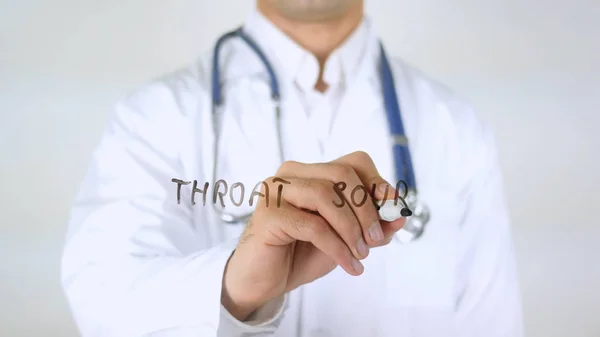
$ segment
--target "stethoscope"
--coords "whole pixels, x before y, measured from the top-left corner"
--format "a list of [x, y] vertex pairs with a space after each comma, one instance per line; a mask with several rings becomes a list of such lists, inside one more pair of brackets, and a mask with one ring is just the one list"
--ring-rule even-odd
[[[419, 238], [423, 233], [430, 217], [429, 208], [418, 199], [416, 184], [411, 158], [408, 146], [408, 140], [405, 134], [393, 77], [389, 62], [382, 45], [380, 43], [380, 76], [386, 113], [393, 143], [392, 147], [396, 178], [404, 180], [406, 187], [405, 196], [398, 197], [410, 215], [401, 230], [395, 236], [400, 242], [407, 243]], [[256, 42], [243, 32], [242, 27], [221, 36], [216, 42], [213, 53], [212, 76], [212, 105], [213, 131], [215, 135], [214, 148], [213, 182], [217, 181], [217, 163], [219, 155], [220, 128], [219, 119], [223, 104], [223, 97], [221, 93], [221, 87], [219, 65], [219, 53], [222, 45], [230, 38], [239, 37], [251, 48], [260, 59], [267, 71], [270, 81], [271, 100], [273, 100], [275, 113], [280, 162], [284, 163], [284, 159], [281, 130], [281, 100], [279, 84], [273, 68], [265, 55]], [[230, 224], [247, 223], [253, 212], [241, 215], [236, 215], [225, 212], [213, 204], [214, 209], [223, 222]]]

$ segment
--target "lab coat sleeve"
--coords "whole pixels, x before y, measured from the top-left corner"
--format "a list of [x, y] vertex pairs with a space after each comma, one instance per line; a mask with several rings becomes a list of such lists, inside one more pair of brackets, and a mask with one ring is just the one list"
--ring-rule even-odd
[[[233, 329], [222, 320], [224, 313], [220, 301], [223, 270], [236, 244], [236, 240], [220, 242], [207, 226], [195, 224], [192, 220], [192, 206], [187, 203], [177, 203], [175, 178], [187, 178], [182, 165], [182, 158], [189, 153], [185, 148], [194, 142], [191, 117], [181, 111], [196, 111], [191, 100], [184, 97], [187, 87], [176, 90], [162, 83], [147, 86], [119, 104], [95, 152], [71, 212], [68, 233], [62, 261], [62, 283], [77, 325], [84, 337], [199, 336], [242, 336], [246, 331], [261, 332], [274, 331], [278, 320], [274, 319], [258, 327], [239, 323]], [[275, 319], [281, 315], [281, 311], [275, 311]], [[187, 109], [180, 108], [182, 104], [187, 104]]]
[[284, 295], [272, 300], [251, 314], [246, 321], [242, 322], [234, 317], [222, 306], [221, 309], [221, 323], [219, 329], [219, 337], [259, 336], [265, 336], [275, 332], [280, 322], [283, 317], [283, 313], [287, 306], [288, 295]]
[[503, 188], [503, 181], [494, 138], [491, 130], [477, 122], [472, 122], [471, 126], [459, 131], [464, 135], [475, 136], [469, 140], [462, 164], [468, 174], [465, 195], [466, 206], [461, 226], [459, 260], [459, 279], [457, 283], [457, 320], [458, 336], [465, 337], [522, 337], [521, 305], [509, 221]]

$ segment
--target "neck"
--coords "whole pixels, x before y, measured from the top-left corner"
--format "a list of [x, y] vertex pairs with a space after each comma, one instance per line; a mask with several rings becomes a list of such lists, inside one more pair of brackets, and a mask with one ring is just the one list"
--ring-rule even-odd
[[360, 24], [364, 14], [362, 2], [358, 2], [344, 15], [338, 18], [319, 22], [311, 22], [294, 20], [284, 16], [265, 1], [257, 1], [257, 7], [260, 12], [276, 26], [292, 39], [306, 50], [312, 53], [318, 60], [322, 68], [330, 54], [343, 43]]

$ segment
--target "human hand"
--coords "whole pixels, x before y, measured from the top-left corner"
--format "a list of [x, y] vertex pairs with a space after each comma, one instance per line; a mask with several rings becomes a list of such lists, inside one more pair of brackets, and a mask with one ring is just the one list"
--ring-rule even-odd
[[[279, 169], [275, 177], [265, 180], [270, 191], [285, 188], [285, 193], [264, 193], [265, 197], [261, 199], [226, 267], [223, 280], [222, 303], [231, 314], [241, 320], [273, 298], [280, 296], [302, 285], [313, 281], [329, 273], [338, 265], [351, 275], [357, 276], [363, 273], [364, 267], [360, 261], [368, 256], [370, 248], [388, 244], [395, 233], [402, 228], [406, 219], [402, 218], [392, 222], [380, 221], [375, 205], [368, 197], [367, 191], [372, 191], [376, 200], [393, 199], [396, 190], [380, 176], [370, 156], [363, 152], [355, 152], [328, 163], [306, 164], [295, 162], [285, 162]], [[363, 193], [366, 201], [361, 203], [351, 202]], [[370, 190], [374, 184], [377, 188]]]

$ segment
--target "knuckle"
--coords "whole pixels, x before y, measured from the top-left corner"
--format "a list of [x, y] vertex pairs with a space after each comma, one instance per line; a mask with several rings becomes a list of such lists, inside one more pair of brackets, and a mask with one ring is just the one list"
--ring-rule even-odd
[[352, 254], [349, 248], [341, 241], [337, 241], [332, 249], [334, 255], [342, 259], [345, 259], [351, 256], [352, 256]]
[[313, 184], [313, 182], [309, 179], [298, 179], [297, 185], [303, 190], [312, 188]]
[[320, 183], [314, 184], [313, 189], [315, 194], [318, 199], [317, 201], [321, 201], [330, 197], [332, 193], [333, 189], [333, 185], [327, 184], [326, 182], [322, 182]]
[[375, 245], [374, 247], [382, 247], [387, 245], [391, 243], [394, 237], [394, 235], [392, 235], [386, 238], [381, 242]]
[[275, 177], [276, 179], [276, 176], [271, 176], [264, 180], [256, 184], [259, 185], [260, 185], [260, 191], [261, 193], [265, 193], [265, 190], [266, 188], [271, 189], [272, 182]]
[[332, 164], [332, 172], [334, 180], [339, 181], [345, 181], [355, 173], [351, 166], [345, 164], [341, 164], [337, 163], [336, 164]]
[[280, 173], [284, 172], [288, 172], [292, 171], [297, 167], [298, 163], [297, 161], [293, 161], [290, 160], [283, 162], [280, 166], [277, 172]]
[[284, 221], [285, 225], [294, 231], [298, 232], [303, 230], [305, 226], [304, 222], [299, 219], [296, 217], [286, 217]]
[[269, 207], [263, 207], [264, 203], [259, 203], [254, 213], [250, 219], [246, 228], [251, 228], [254, 230], [256, 230], [263, 226], [267, 226], [273, 222], [273, 208]]
[[372, 159], [368, 153], [364, 151], [357, 151], [352, 154], [357, 160], [362, 162], [364, 161], [368, 162], [372, 162]]

